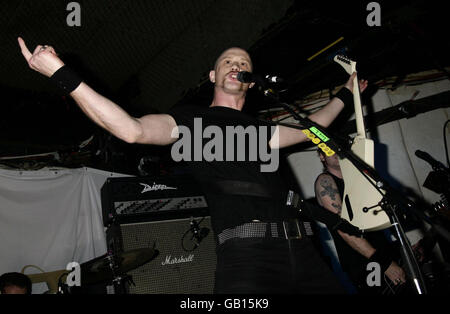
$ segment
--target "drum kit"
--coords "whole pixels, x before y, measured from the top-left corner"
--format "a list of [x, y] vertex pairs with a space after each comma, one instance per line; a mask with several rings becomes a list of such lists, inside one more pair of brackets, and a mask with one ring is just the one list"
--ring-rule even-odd
[[[115, 293], [124, 293], [123, 286], [125, 282], [133, 283], [132, 278], [127, 273], [149, 262], [158, 256], [159, 250], [148, 248], [141, 248], [127, 251], [115, 254], [110, 252], [79, 265], [81, 281], [80, 282], [82, 287], [97, 285], [101, 284], [108, 285], [113, 285], [115, 288]], [[58, 270], [56, 271], [39, 273], [37, 274], [27, 274], [33, 283], [46, 282], [49, 288], [44, 294], [70, 294], [75, 290], [70, 284], [66, 282], [67, 276], [72, 272], [69, 270]], [[27, 265], [22, 270], [22, 274], [27, 267], [33, 265]]]

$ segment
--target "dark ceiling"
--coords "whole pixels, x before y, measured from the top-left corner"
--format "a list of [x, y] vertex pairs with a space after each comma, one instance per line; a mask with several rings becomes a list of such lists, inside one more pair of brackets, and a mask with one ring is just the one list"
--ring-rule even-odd
[[[132, 115], [138, 116], [148, 113], [165, 112], [177, 102], [191, 99], [207, 103], [211, 100], [212, 87], [207, 78], [208, 71], [221, 51], [230, 46], [239, 46], [249, 50], [255, 65], [255, 73], [279, 75], [286, 80], [284, 96], [287, 101], [295, 101], [312, 92], [342, 84], [347, 80], [347, 74], [330, 59], [338, 51], [343, 51], [358, 63], [359, 77], [373, 82], [389, 76], [397, 76], [400, 80], [406, 74], [449, 66], [448, 13], [439, 1], [378, 1], [381, 8], [381, 26], [368, 27], [366, 19], [368, 14], [367, 5], [370, 1], [334, 1], [250, 0], [144, 0], [126, 1], [114, 0], [78, 1], [81, 9], [81, 26], [68, 27], [66, 19], [71, 12], [65, 9], [69, 1], [22, 1], [2, 1], [0, 8], [0, 88], [2, 95], [0, 114], [0, 157], [48, 152], [62, 149], [68, 151], [93, 134], [103, 145], [109, 137], [83, 115], [70, 98], [66, 98], [44, 77], [29, 69], [17, 46], [17, 36], [23, 37], [31, 50], [38, 44], [51, 44], [63, 60], [77, 70], [93, 88], [116, 102]], [[254, 90], [249, 95], [250, 100], [246, 110], [254, 111], [275, 106]], [[342, 37], [340, 42], [309, 61], [310, 57]], [[120, 142], [117, 147], [125, 150], [130, 146]]]

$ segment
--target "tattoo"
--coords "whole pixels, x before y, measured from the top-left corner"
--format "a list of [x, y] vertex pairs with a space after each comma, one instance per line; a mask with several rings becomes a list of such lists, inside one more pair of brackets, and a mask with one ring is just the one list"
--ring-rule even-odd
[[330, 204], [335, 208], [336, 208], [337, 212], [339, 213], [337, 214], [341, 214], [342, 207], [339, 205], [335, 203]]
[[320, 185], [321, 185], [323, 189], [320, 193], [320, 196], [323, 197], [327, 195], [329, 195], [332, 200], [336, 200], [336, 196], [339, 192], [337, 189], [333, 188], [331, 183], [330, 179], [326, 178], [324, 178], [320, 180]]
[[332, 201], [330, 205], [334, 210], [327, 208], [330, 210], [338, 214], [340, 214], [342, 210], [342, 206], [337, 198], [339, 196], [339, 192], [337, 188], [333, 183], [334, 183], [333, 179], [328, 176], [321, 176], [317, 182], [316, 189], [317, 200], [320, 206], [324, 206], [323, 202], [326, 197], [329, 197]]

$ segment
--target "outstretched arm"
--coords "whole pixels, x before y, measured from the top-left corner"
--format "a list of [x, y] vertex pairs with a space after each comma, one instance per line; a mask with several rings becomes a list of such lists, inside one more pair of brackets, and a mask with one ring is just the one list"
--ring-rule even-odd
[[[171, 137], [172, 131], [176, 126], [176, 122], [170, 115], [164, 114], [159, 114], [147, 115], [140, 118], [133, 118], [118, 105], [90, 88], [86, 83], [82, 82], [79, 86], [69, 94], [76, 102], [84, 113], [97, 124], [119, 138], [129, 143], [134, 143], [164, 145], [172, 143], [176, 140], [176, 137]], [[58, 57], [55, 51], [52, 47], [38, 45], [32, 53], [27, 47], [23, 39], [19, 37], [18, 42], [22, 53], [30, 68], [48, 77], [50, 77], [58, 70], [66, 64]]]
[[[299, 130], [283, 126], [277, 126], [277, 130], [269, 143], [271, 148], [281, 148], [291, 146], [307, 140], [307, 138], [305, 134]], [[342, 110], [344, 108], [344, 104], [342, 100], [334, 96], [323, 108], [308, 116], [308, 118], [323, 127], [328, 127], [334, 120]], [[348, 88], [352, 93], [353, 89], [353, 82], [356, 75], [355, 71], [350, 77], [343, 88]], [[360, 91], [362, 92], [368, 87], [368, 81], [364, 80], [360, 80], [359, 83]]]

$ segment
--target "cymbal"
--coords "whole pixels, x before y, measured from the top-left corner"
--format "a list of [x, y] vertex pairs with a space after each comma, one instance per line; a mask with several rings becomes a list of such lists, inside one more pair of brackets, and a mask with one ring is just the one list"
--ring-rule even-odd
[[[155, 258], [159, 254], [158, 250], [147, 248], [143, 248], [141, 249], [130, 250], [111, 256], [105, 254], [90, 261], [84, 263], [80, 265], [81, 273], [81, 284], [95, 284], [113, 280], [115, 276], [124, 274], [134, 269], [147, 263]], [[113, 257], [115, 262], [114, 273], [111, 264], [110, 266]]]

